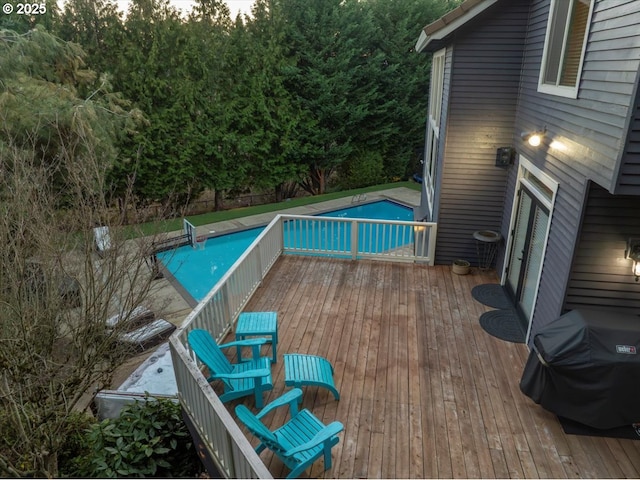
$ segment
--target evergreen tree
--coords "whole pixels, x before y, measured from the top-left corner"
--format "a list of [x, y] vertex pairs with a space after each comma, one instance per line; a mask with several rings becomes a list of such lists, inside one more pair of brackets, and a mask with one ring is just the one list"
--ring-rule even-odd
[[79, 44], [87, 54], [86, 59], [92, 69], [101, 73], [113, 72], [114, 68], [120, 61], [118, 54], [124, 38], [124, 32], [122, 15], [114, 0], [66, 0], [64, 10], [56, 27], [56, 32], [62, 39]]
[[284, 196], [284, 187], [297, 180], [312, 194], [322, 193], [337, 176], [337, 186], [359, 186], [410, 175], [423, 143], [424, 117], [428, 92], [429, 62], [413, 50], [419, 29], [458, 4], [458, 0], [257, 0], [252, 16], [231, 21], [226, 3], [221, 0], [199, 0], [186, 20], [165, 0], [134, 0], [124, 21], [112, 0], [69, 0], [57, 31], [65, 38], [79, 43], [88, 50], [92, 69], [105, 73], [90, 86], [96, 90], [111, 83], [145, 113], [147, 124], [125, 140], [111, 179], [123, 189], [135, 177], [137, 197], [143, 202], [161, 201], [173, 210], [205, 189], [215, 190], [217, 208], [221, 208], [224, 196], [250, 188], [275, 189], [278, 200]]
[[352, 26], [348, 33], [355, 49], [355, 54], [350, 57], [348, 68], [352, 74], [349, 99], [354, 108], [358, 108], [361, 114], [351, 130], [351, 136], [354, 147], [352, 154], [341, 163], [339, 170], [339, 185], [345, 188], [355, 188], [385, 182], [390, 175], [385, 171], [385, 161], [390, 152], [397, 148], [397, 135], [401, 126], [393, 114], [399, 102], [395, 96], [389, 95], [386, 88], [389, 83], [397, 79], [390, 79], [397, 67], [390, 64], [387, 55], [381, 46], [388, 36], [393, 36], [377, 21], [369, 2], [347, 2], [342, 5], [343, 15], [347, 24]]
[[203, 25], [207, 25], [211, 27], [221, 27], [223, 31], [231, 26], [230, 13], [227, 3], [221, 0], [197, 0], [192, 10], [191, 19], [196, 21]]
[[417, 37], [422, 28], [443, 15], [447, 10], [456, 7], [460, 0], [371, 0], [366, 3], [374, 15], [374, 22], [377, 27], [376, 32], [371, 38], [384, 68], [379, 70], [380, 74], [375, 77], [380, 97], [384, 99], [384, 108], [371, 121], [377, 124], [387, 125], [387, 135], [380, 137], [379, 151], [383, 154], [386, 172], [389, 177], [396, 178], [413, 173], [411, 169], [423, 147], [424, 137], [424, 121], [427, 105], [429, 88], [430, 64], [424, 56], [416, 53], [415, 48]]
[[135, 192], [142, 201], [161, 201], [173, 213], [191, 197], [198, 194], [204, 188], [197, 165], [191, 161], [194, 153], [192, 137], [194, 102], [197, 95], [187, 62], [186, 52], [188, 41], [185, 25], [178, 13], [166, 0], [132, 0], [124, 25], [124, 39], [119, 50], [119, 62], [114, 67], [114, 85], [127, 97], [132, 99], [148, 120], [147, 125], [134, 134], [123, 146], [123, 157], [113, 172], [114, 181], [135, 178]]
[[343, 2], [339, 0], [279, 0], [280, 14], [286, 18], [284, 40], [287, 50], [287, 56], [296, 63], [287, 68], [285, 85], [290, 95], [298, 116], [294, 133], [300, 146], [290, 156], [292, 162], [305, 165], [308, 174], [301, 184], [311, 194], [320, 194], [326, 191], [328, 181], [338, 166], [354, 152], [353, 130], [366, 114], [361, 105], [353, 104], [350, 99], [353, 86], [353, 72], [350, 68], [351, 59], [359, 54], [359, 47], [350, 36], [350, 31], [357, 26], [350, 25], [341, 8]]
[[[129, 105], [121, 97], [110, 92], [108, 82], [104, 79], [96, 89], [96, 74], [84, 65], [84, 52], [77, 44], [62, 41], [38, 27], [23, 35], [8, 31], [0, 31], [0, 110], [2, 117], [2, 130], [0, 134], [0, 147], [11, 144], [18, 147], [40, 152], [40, 161], [45, 165], [56, 166], [65, 156], [80, 160], [83, 156], [92, 155], [100, 159], [105, 170], [113, 163], [116, 155], [115, 143], [126, 132], [134, 128], [140, 117], [137, 111], [127, 109]], [[63, 186], [66, 174], [63, 169], [56, 169], [56, 182]]]
[[429, 63], [414, 51], [415, 40], [421, 28], [445, 13], [446, 9], [455, 7], [458, 1], [426, 0], [314, 1], [282, 0], [278, 3], [286, 24], [285, 43], [289, 49], [288, 57], [294, 61], [294, 67], [288, 70], [286, 86], [299, 113], [296, 133], [300, 146], [292, 161], [307, 164], [309, 175], [302, 185], [311, 193], [322, 193], [326, 188], [327, 182], [337, 168], [343, 177], [348, 171], [355, 175], [361, 170], [366, 178], [356, 180], [357, 184], [400, 178], [409, 172], [411, 163], [423, 145], [424, 116], [428, 91]]
[[288, 61], [285, 55], [283, 18], [278, 16], [274, 10], [272, 0], [257, 0], [252, 9], [252, 16], [249, 20], [244, 35], [246, 65], [242, 71], [244, 75], [244, 92], [239, 92], [245, 99], [245, 107], [242, 113], [243, 135], [250, 138], [248, 153], [252, 184], [264, 189], [275, 189], [276, 201], [281, 201], [285, 195], [290, 195], [286, 186], [294, 185], [300, 178], [304, 168], [292, 159], [299, 146], [296, 136], [297, 116], [290, 96], [284, 85]]
[[0, 30], [9, 30], [20, 34], [25, 33], [38, 26], [52, 32], [59, 20], [60, 12], [57, 2], [38, 1], [34, 2], [10, 2], [3, 2], [3, 5], [8, 5], [12, 10], [9, 14], [4, 10], [0, 16]]
[[243, 187], [246, 183], [246, 163], [240, 152], [241, 141], [234, 126], [239, 115], [238, 105], [234, 103], [236, 86], [230, 72], [241, 71], [242, 65], [237, 64], [237, 59], [230, 52], [232, 26], [227, 5], [219, 0], [199, 0], [196, 4], [192, 15], [189, 20], [189, 60], [195, 84], [195, 103], [197, 116], [194, 120], [193, 127], [197, 140], [194, 161], [198, 163], [203, 184], [215, 192], [215, 209], [222, 209], [225, 192]]

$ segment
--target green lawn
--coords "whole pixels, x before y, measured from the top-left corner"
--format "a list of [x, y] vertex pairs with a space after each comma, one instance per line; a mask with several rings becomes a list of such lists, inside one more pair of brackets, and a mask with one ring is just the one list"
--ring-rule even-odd
[[[412, 181], [405, 181], [379, 185], [357, 189], [329, 193], [322, 195], [297, 198], [284, 202], [245, 207], [191, 216], [187, 218], [193, 225], [197, 226], [229, 220], [242, 217], [271, 212], [294, 207], [303, 206], [340, 198], [349, 197], [358, 194], [384, 190], [392, 188], [405, 187], [420, 191], [420, 185]], [[166, 232], [180, 230], [182, 227], [182, 219], [174, 219], [166, 221], [146, 223], [139, 226], [139, 227], [145, 235], [155, 233], [162, 231]]]

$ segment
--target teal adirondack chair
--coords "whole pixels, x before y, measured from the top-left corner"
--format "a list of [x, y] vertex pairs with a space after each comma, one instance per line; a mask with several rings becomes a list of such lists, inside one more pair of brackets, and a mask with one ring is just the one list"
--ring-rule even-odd
[[[207, 330], [195, 329], [188, 333], [188, 342], [191, 348], [201, 362], [207, 366], [210, 375], [207, 381], [220, 380], [224, 385], [224, 392], [219, 399], [224, 402], [254, 394], [257, 409], [263, 407], [263, 392], [273, 389], [270, 358], [260, 356], [260, 346], [267, 342], [267, 338], [256, 338], [230, 342], [226, 344], [218, 345]], [[247, 346], [252, 347], [253, 356], [251, 360], [241, 362], [237, 364], [231, 364], [223, 353], [222, 348], [239, 347]]]
[[[339, 441], [337, 434], [344, 429], [342, 422], [335, 421], [326, 426], [306, 408], [298, 412], [298, 405], [302, 397], [302, 391], [298, 388], [294, 388], [270, 403], [255, 416], [244, 404], [236, 406], [235, 411], [238, 418], [261, 442], [255, 450], [258, 454], [267, 447], [274, 452], [291, 471], [287, 478], [296, 478], [312, 465], [316, 459], [324, 455], [324, 464], [325, 470], [330, 469], [332, 464], [331, 450]], [[289, 405], [290, 420], [280, 427], [271, 431], [259, 420], [269, 412], [278, 407]]]

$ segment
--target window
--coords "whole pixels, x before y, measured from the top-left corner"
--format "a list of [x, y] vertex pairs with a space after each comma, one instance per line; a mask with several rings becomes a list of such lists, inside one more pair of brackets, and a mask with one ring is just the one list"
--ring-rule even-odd
[[539, 86], [539, 91], [552, 94], [576, 98], [577, 94], [591, 16], [593, 0], [552, 0], [547, 28]]
[[427, 124], [427, 141], [426, 146], [424, 179], [427, 196], [429, 203], [429, 209], [432, 214], [433, 212], [436, 178], [436, 173], [438, 154], [438, 144], [440, 133], [440, 120], [442, 108], [444, 75], [445, 49], [435, 52], [432, 59], [432, 69], [430, 83], [429, 112]]
[[443, 88], [444, 68], [444, 50], [442, 50], [433, 54], [432, 65], [432, 69], [430, 87], [430, 94], [429, 119], [436, 129], [439, 130], [439, 126], [442, 103]]

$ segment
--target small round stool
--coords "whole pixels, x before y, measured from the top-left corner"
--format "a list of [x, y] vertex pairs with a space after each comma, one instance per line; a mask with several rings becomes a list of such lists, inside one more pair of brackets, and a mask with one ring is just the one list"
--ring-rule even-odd
[[473, 233], [476, 243], [478, 258], [478, 266], [480, 271], [485, 271], [490, 269], [496, 256], [499, 244], [502, 239], [502, 237], [500, 233], [490, 230], [481, 230]]

